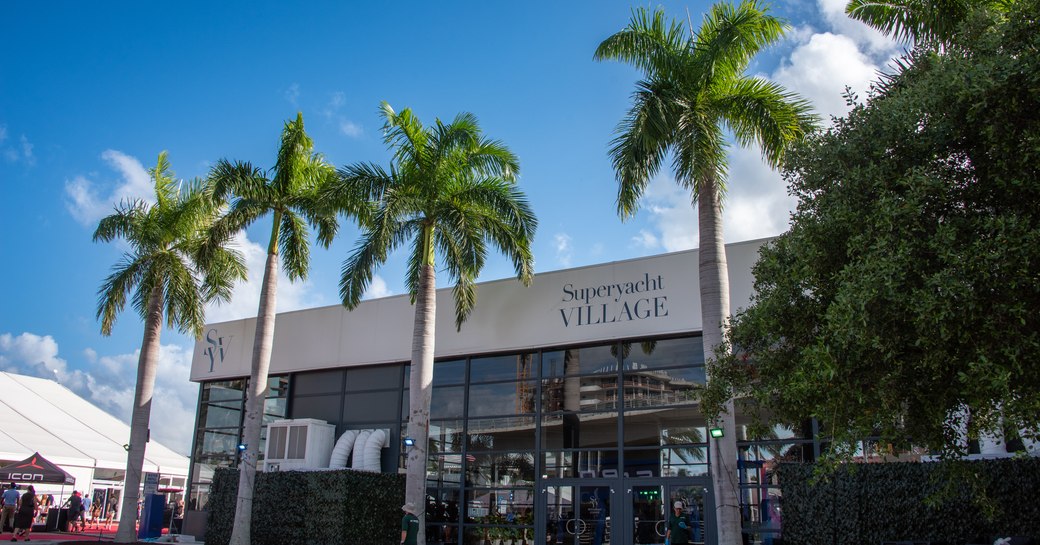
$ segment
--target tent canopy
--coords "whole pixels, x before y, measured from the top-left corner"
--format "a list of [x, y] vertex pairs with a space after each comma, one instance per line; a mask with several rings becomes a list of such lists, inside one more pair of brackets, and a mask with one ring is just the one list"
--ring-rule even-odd
[[30, 483], [34, 482], [71, 485], [75, 485], [75, 478], [70, 474], [46, 459], [37, 452], [24, 460], [10, 464], [0, 469], [0, 483], [12, 482], [21, 483]]

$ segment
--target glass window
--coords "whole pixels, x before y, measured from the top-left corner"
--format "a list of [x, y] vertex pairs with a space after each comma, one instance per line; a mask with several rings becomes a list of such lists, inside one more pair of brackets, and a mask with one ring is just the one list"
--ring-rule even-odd
[[591, 376], [542, 379], [542, 407], [544, 412], [569, 411], [589, 411], [618, 410], [619, 403], [616, 374]]
[[472, 358], [470, 364], [470, 382], [483, 382], [530, 379], [536, 378], [537, 370], [533, 367], [534, 354], [520, 354], [518, 355], [507, 355], [476, 358]]
[[385, 392], [349, 393], [345, 395], [342, 421], [349, 423], [380, 422], [392, 422], [397, 420], [399, 403], [397, 392], [383, 391]]
[[210, 428], [237, 427], [241, 425], [242, 401], [234, 401], [232, 402], [226, 402], [203, 404], [201, 408], [200, 422], [203, 422], [203, 427]]
[[623, 394], [626, 408], [634, 408], [697, 403], [700, 389], [706, 384], [705, 367], [686, 367], [664, 370], [626, 371], [623, 376]]
[[207, 383], [203, 386], [202, 399], [203, 402], [240, 400], [244, 400], [245, 380], [240, 379], [231, 381], [223, 381]]
[[434, 387], [432, 393], [430, 416], [431, 419], [446, 419], [459, 418], [463, 417], [463, 410], [465, 391], [465, 386]]
[[603, 373], [617, 372], [617, 345], [602, 346], [542, 352], [542, 377], [561, 377], [578, 374]]
[[535, 449], [535, 417], [503, 417], [490, 419], [472, 419], [468, 420], [467, 450], [472, 451], [495, 450], [522, 450]]
[[326, 395], [302, 397], [296, 397], [293, 399], [292, 414], [293, 419], [306, 418], [311, 418], [325, 421], [334, 424], [339, 421], [341, 414], [341, 404], [342, 396], [338, 394], [334, 395]]
[[696, 407], [677, 407], [675, 408], [644, 410], [632, 410], [626, 409], [624, 419], [624, 446], [659, 446], [689, 444], [701, 444], [707, 441], [706, 420]]
[[431, 421], [429, 425], [429, 446], [428, 453], [432, 454], [450, 452], [461, 452], [462, 448], [463, 434], [463, 420], [449, 420], [447, 421]]
[[[670, 477], [701, 476], [708, 475], [708, 456], [706, 447], [674, 447], [660, 450], [661, 462], [661, 476]], [[626, 449], [626, 462], [629, 453]]]
[[397, 390], [401, 388], [401, 365], [385, 365], [359, 368], [352, 368], [347, 370], [346, 385], [346, 391], [352, 391], [387, 389]]
[[286, 397], [288, 394], [289, 384], [289, 380], [288, 376], [283, 375], [281, 376], [272, 376], [268, 378], [268, 398], [281, 397]]
[[542, 418], [542, 448], [547, 449], [604, 447], [613, 448], [617, 445], [618, 429], [617, 413], [610, 412], [600, 413], [568, 413], [551, 414]]
[[[457, 486], [461, 483], [462, 469], [461, 455], [457, 454], [447, 454], [429, 456], [427, 462], [427, 487], [441, 487], [446, 484], [450, 486]], [[429, 489], [426, 494], [429, 495]]]
[[288, 405], [287, 398], [270, 398], [265, 399], [264, 410], [265, 416], [270, 416], [284, 418], [288, 413], [287, 407]]
[[237, 447], [239, 440], [239, 428], [215, 430], [201, 430], [197, 439], [197, 448], [200, 456], [221, 455], [230, 455], [233, 457], [237, 452]]
[[600, 477], [611, 478], [619, 476], [618, 457], [618, 450], [611, 449], [609, 450], [583, 450], [577, 451], [561, 450], [547, 451], [543, 453], [544, 470], [542, 474], [549, 478], [595, 478]]
[[534, 453], [530, 452], [510, 452], [508, 453], [481, 453], [467, 454], [466, 463], [466, 481], [468, 486], [499, 487], [533, 486], [535, 477]]
[[343, 391], [343, 380], [344, 374], [343, 370], [328, 371], [303, 373], [295, 375], [294, 396], [317, 394], [337, 393]]
[[635, 342], [625, 342], [621, 344], [625, 370], [656, 369], [670, 367], [704, 365], [703, 347], [701, 337], [688, 337], [688, 338]]
[[439, 361], [434, 363], [433, 380], [433, 385], [458, 384], [463, 384], [465, 380], [465, 366], [466, 362], [463, 358], [459, 360]]
[[536, 381], [520, 381], [477, 385], [471, 385], [469, 389], [469, 398], [468, 413], [470, 417], [478, 417], [496, 415], [530, 414], [535, 412]]

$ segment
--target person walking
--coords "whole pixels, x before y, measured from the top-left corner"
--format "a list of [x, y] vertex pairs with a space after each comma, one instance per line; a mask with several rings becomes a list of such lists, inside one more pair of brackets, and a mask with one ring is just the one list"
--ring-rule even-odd
[[38, 506], [38, 502], [35, 495], [35, 490], [33, 486], [29, 485], [26, 491], [21, 497], [19, 501], [15, 516], [15, 532], [10, 541], [17, 541], [19, 537], [23, 537], [25, 541], [30, 541], [29, 533], [30, 534]]
[[2, 503], [2, 512], [0, 512], [0, 533], [4, 532], [10, 523], [13, 530], [16, 509], [19, 498], [19, 494], [17, 490], [17, 486], [14, 482], [10, 482], [9, 488], [5, 489], [0, 500]]
[[683, 510], [683, 505], [682, 501], [675, 501], [673, 505], [673, 513], [669, 518], [667, 526], [666, 539], [666, 543], [673, 545], [688, 545], [690, 542], [690, 524]]
[[74, 490], [69, 498], [64, 505], [68, 507], [67, 518], [70, 533], [75, 533], [84, 529], [84, 522], [83, 518], [84, 512], [83, 498], [78, 491]]
[[402, 505], [402, 510], [405, 514], [402, 519], [401, 526], [401, 539], [400, 543], [403, 545], [417, 545], [417, 537], [419, 526], [419, 520], [415, 514], [416, 510], [414, 504], [410, 502]]

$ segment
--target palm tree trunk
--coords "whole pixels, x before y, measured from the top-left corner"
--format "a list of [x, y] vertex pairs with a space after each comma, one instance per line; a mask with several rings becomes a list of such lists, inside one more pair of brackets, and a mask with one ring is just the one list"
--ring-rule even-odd
[[[713, 176], [701, 183], [698, 195], [699, 247], [699, 273], [704, 353], [705, 362], [715, 358], [715, 351], [723, 340], [723, 328], [730, 312], [729, 299], [728, 269], [723, 238], [721, 203], [716, 180]], [[738, 545], [742, 544], [740, 511], [738, 498], [736, 436], [733, 399], [725, 403], [723, 411], [712, 425], [723, 428], [723, 437], [718, 439], [710, 438], [710, 462], [715, 504], [718, 545]]]
[[273, 227], [262, 285], [253, 348], [251, 371], [247, 392], [242, 440], [246, 448], [240, 453], [239, 470], [240, 475], [235, 515], [230, 543], [234, 545], [251, 545], [251, 517], [264, 405], [268, 389], [268, 378], [275, 327], [278, 271], [279, 261], [277, 239], [280, 215], [275, 213]]
[[411, 365], [408, 434], [416, 442], [407, 455], [406, 478], [406, 501], [415, 505], [419, 522], [416, 544], [425, 545], [426, 472], [434, 354], [435, 347], [436, 291], [435, 270], [433, 264], [425, 264], [421, 267], [415, 313]]
[[131, 543], [137, 540], [136, 531], [142, 474], [146, 445], [149, 434], [150, 412], [160, 348], [160, 339], [163, 323], [163, 300], [161, 287], [157, 286], [151, 290], [138, 366], [134, 405], [132, 414], [128, 453], [122, 500], [122, 514], [115, 538], [115, 543]]

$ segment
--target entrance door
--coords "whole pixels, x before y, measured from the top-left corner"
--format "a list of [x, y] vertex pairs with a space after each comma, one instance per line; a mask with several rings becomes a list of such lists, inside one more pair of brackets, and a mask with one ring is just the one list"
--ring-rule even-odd
[[676, 482], [657, 480], [634, 480], [626, 483], [625, 492], [626, 496], [624, 518], [631, 531], [631, 539], [627, 543], [642, 545], [664, 544], [668, 526], [669, 517], [674, 513], [674, 503], [680, 502], [684, 518], [690, 528], [691, 543], [711, 545], [714, 540], [713, 524], [714, 508], [709, 491], [711, 484], [703, 481], [688, 481]]
[[616, 481], [590, 481], [547, 481], [543, 489], [542, 500], [545, 507], [544, 525], [542, 535], [547, 545], [610, 545], [615, 542], [612, 529], [615, 487]]
[[691, 543], [702, 545], [714, 545], [714, 509], [710, 494], [710, 484], [705, 480], [647, 479], [587, 480], [544, 480], [539, 505], [542, 542], [549, 545], [664, 545], [668, 521], [676, 501], [681, 502], [684, 516], [690, 528]]

